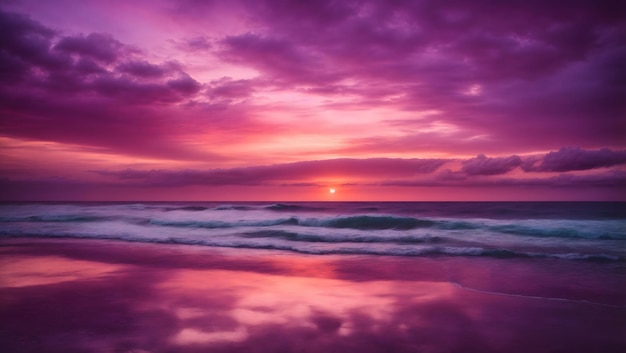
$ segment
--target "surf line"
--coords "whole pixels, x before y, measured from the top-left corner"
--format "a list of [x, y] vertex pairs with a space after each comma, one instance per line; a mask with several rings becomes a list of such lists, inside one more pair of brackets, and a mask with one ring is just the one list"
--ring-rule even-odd
[[624, 305], [616, 305], [597, 302], [586, 300], [569, 299], [565, 298], [553, 297], [548, 297], [525, 295], [490, 291], [482, 290], [465, 286], [453, 280], [449, 280], [447, 281], [460, 289], [473, 292], [484, 294], [512, 297], [543, 300], [559, 301], [577, 303], [588, 304], [602, 306], [607, 307], [624, 309], [626, 306]]

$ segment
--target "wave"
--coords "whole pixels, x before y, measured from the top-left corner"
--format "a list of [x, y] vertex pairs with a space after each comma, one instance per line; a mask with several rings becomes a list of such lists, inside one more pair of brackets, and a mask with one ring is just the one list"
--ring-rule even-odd
[[208, 207], [198, 206], [186, 206], [182, 207], [170, 208], [166, 209], [169, 211], [204, 211], [209, 209]]
[[213, 210], [223, 211], [230, 210], [236, 210], [240, 211], [245, 210], [253, 210], [258, 209], [258, 207], [241, 205], [221, 205], [213, 208]]
[[249, 227], [287, 225], [292, 225], [308, 227], [345, 228], [361, 230], [384, 230], [388, 229], [405, 230], [430, 227], [436, 224], [436, 221], [418, 219], [409, 217], [381, 216], [342, 216], [330, 218], [312, 218], [302, 219], [294, 217], [264, 220], [243, 220], [235, 222], [215, 221], [198, 221], [194, 220], [176, 221], [151, 219], [150, 223], [155, 225], [179, 227], [194, 228], [210, 228]]
[[305, 218], [293, 217], [262, 220], [244, 220], [235, 222], [215, 221], [172, 221], [152, 219], [150, 223], [155, 225], [194, 228], [208, 228], [253, 227], [262, 227], [284, 225], [291, 225], [305, 227], [314, 227], [344, 229], [367, 230], [408, 230], [426, 228], [449, 231], [479, 230], [497, 233], [524, 236], [591, 239], [604, 240], [625, 240], [626, 236], [624, 232], [605, 230], [580, 230], [574, 224], [567, 227], [543, 227], [518, 224], [492, 225], [482, 222], [440, 220], [422, 219], [410, 217], [388, 216], [356, 215], [354, 216], [342, 216], [327, 218]]
[[433, 236], [428, 234], [424, 235], [415, 235], [405, 234], [395, 235], [355, 234], [350, 235], [338, 234], [326, 234], [322, 235], [302, 233], [279, 230], [262, 230], [258, 231], [243, 233], [243, 236], [247, 238], [277, 238], [292, 241], [331, 243], [421, 243], [435, 243], [443, 241], [442, 237]]
[[198, 206], [187, 206], [177, 207], [166, 209], [169, 211], [203, 211], [207, 210], [226, 211], [234, 210], [237, 211], [246, 211], [263, 209], [267, 210], [278, 211], [293, 211], [316, 210], [321, 208], [303, 206], [299, 205], [279, 203], [264, 206], [260, 205], [249, 205], [227, 204], [219, 205], [214, 207]]
[[436, 224], [433, 220], [425, 220], [409, 217], [385, 216], [376, 216], [358, 215], [356, 216], [349, 216], [326, 219], [307, 219], [300, 225], [309, 226], [318, 226], [334, 228], [346, 228], [364, 230], [380, 230], [389, 229], [406, 230], [418, 228], [430, 227]]
[[265, 208], [270, 210], [287, 211], [300, 210], [306, 208], [303, 206], [290, 204], [286, 204], [278, 203], [277, 204], [273, 204], [265, 207]]
[[[504, 259], [511, 258], [547, 258], [576, 261], [609, 262], [626, 262], [626, 257], [611, 254], [595, 253], [588, 254], [575, 252], [571, 253], [551, 253], [529, 252], [496, 248], [470, 247], [457, 247], [433, 245], [418, 245], [403, 247], [351, 246], [331, 247], [322, 248], [288, 243], [247, 241], [241, 238], [211, 239], [168, 237], [139, 237], [127, 235], [59, 233], [60, 234], [0, 234], [6, 238], [69, 238], [99, 240], [108, 240], [132, 242], [181, 245], [188, 245], [231, 248], [279, 250], [315, 255], [367, 255], [390, 256], [455, 256], [484, 257]], [[292, 236], [289, 234], [282, 234], [286, 237]]]
[[42, 222], [92, 222], [105, 221], [113, 219], [114, 217], [99, 216], [85, 215], [73, 215], [38, 215], [19, 217], [0, 217], [0, 222], [37, 222], [35, 223]]
[[299, 205], [293, 204], [278, 203], [263, 207], [265, 209], [275, 211], [312, 211], [317, 210], [317, 211], [326, 209], [323, 207], [318, 207]]
[[[394, 230], [403, 231], [417, 229], [429, 229], [454, 232], [459, 231], [474, 231], [521, 236], [549, 238], [569, 238], [603, 240], [626, 240], [625, 223], [620, 221], [606, 221], [599, 224], [598, 221], [560, 223], [556, 221], [538, 223], [532, 220], [524, 220], [513, 223], [506, 223], [475, 219], [467, 220], [415, 218], [416, 217], [385, 215], [355, 215], [318, 218], [306, 218], [294, 216], [264, 219], [245, 219], [237, 221], [219, 220], [212, 219], [202, 220], [209, 215], [202, 213], [192, 219], [171, 219], [156, 217], [132, 217], [120, 214], [115, 215], [105, 214], [98, 215], [69, 213], [67, 214], [52, 214], [5, 217], [0, 217], [0, 223], [23, 222], [30, 222], [34, 223], [49, 222], [79, 223], [84, 222], [103, 222], [115, 220], [123, 220], [130, 223], [170, 227], [215, 229], [220, 228], [247, 227], [267, 227], [289, 225], [293, 226], [361, 230]], [[254, 206], [238, 205], [220, 205], [213, 208], [201, 206], [188, 206], [167, 209], [197, 212], [208, 210], [247, 210]], [[286, 204], [276, 204], [269, 207]]]
[[196, 211], [194, 212], [210, 210], [223, 211], [236, 210], [240, 211], [251, 210], [257, 209], [258, 208], [253, 206], [237, 205], [220, 205], [212, 208], [211, 207], [199, 206], [186, 206], [180, 207], [168, 208], [167, 211]]
[[588, 239], [611, 240], [622, 240], [626, 239], [626, 232], [612, 232], [604, 230], [592, 231], [584, 231], [573, 226], [567, 227], [557, 227], [551, 228], [547, 227], [543, 228], [516, 224], [509, 224], [507, 225], [489, 226], [487, 229], [494, 232], [515, 235], [538, 237], [547, 237], [570, 238]]
[[282, 225], [297, 225], [298, 221], [295, 217], [287, 218], [266, 220], [246, 221], [244, 220], [235, 222], [213, 221], [184, 221], [168, 220], [150, 219], [149, 223], [153, 225], [174, 227], [191, 228], [205, 228], [210, 229], [240, 227], [260, 227]]

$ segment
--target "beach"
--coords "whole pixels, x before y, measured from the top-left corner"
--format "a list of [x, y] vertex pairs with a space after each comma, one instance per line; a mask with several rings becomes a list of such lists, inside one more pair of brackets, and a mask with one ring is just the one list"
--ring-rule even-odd
[[606, 0], [561, 1], [315, 0], [46, 0], [0, 0], [0, 353], [626, 353], [626, 1]]
[[0, 344], [5, 352], [416, 352], [618, 352], [626, 349], [626, 328], [625, 267], [623, 262], [581, 261], [546, 258], [542, 259], [441, 256], [411, 257], [361, 255], [312, 255], [274, 250], [236, 249], [84, 239], [43, 239], [23, 238], [3, 238], [0, 242]]

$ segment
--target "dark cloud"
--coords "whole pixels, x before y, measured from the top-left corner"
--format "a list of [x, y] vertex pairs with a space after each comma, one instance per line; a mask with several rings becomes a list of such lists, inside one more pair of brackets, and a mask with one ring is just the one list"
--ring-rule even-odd
[[142, 61], [131, 61], [120, 64], [117, 68], [119, 72], [131, 74], [131, 75], [135, 76], [148, 78], [153, 77], [161, 77], [168, 71], [162, 67], [158, 65], [154, 65], [144, 60]]
[[[466, 173], [459, 171], [453, 171], [449, 169], [446, 169], [442, 171], [437, 175], [437, 180], [439, 181], [448, 182], [452, 182], [463, 181], [468, 179], [468, 175]], [[393, 180], [392, 182], [389, 182], [389, 184], [394, 184]], [[414, 182], [409, 182], [412, 183]]]
[[[0, 92], [4, 90], [31, 96], [35, 90], [44, 90], [49, 95], [41, 98], [49, 99], [57, 93], [64, 92], [86, 95], [90, 92], [94, 92], [128, 101], [136, 101], [144, 103], [170, 101], [178, 101], [199, 91], [201, 85], [194, 80], [175, 63], [153, 64], [139, 57], [136, 50], [120, 42], [108, 34], [94, 33], [83, 35], [63, 37], [40, 24], [20, 14], [0, 12], [0, 23], [3, 29], [3, 34], [0, 38], [0, 60], [13, 70], [11, 85], [0, 83]], [[106, 67], [111, 64], [116, 64], [114, 70]], [[20, 84], [21, 90], [15, 90], [15, 84]], [[35, 71], [35, 66], [41, 70]]]
[[173, 90], [184, 95], [191, 95], [197, 93], [201, 88], [201, 84], [187, 74], [183, 73], [177, 78], [171, 79], [167, 81], [167, 86]]
[[527, 182], [530, 184], [536, 184], [543, 183], [554, 186], [584, 186], [609, 187], [626, 187], [626, 172], [619, 170], [608, 170], [610, 171], [600, 173], [584, 175], [568, 174], [563, 174], [543, 180], [541, 179], [532, 179]]
[[374, 159], [338, 159], [318, 161], [311, 161], [265, 166], [226, 169], [173, 171], [159, 170], [134, 170], [130, 169], [121, 171], [96, 171], [96, 173], [107, 176], [112, 176], [121, 180], [136, 182], [142, 185], [177, 186], [186, 185], [257, 185], [279, 181], [304, 180], [336, 176], [360, 178], [391, 177], [409, 177], [415, 175], [432, 173], [447, 161], [440, 159], [398, 159], [376, 158]]
[[[435, 113], [404, 120], [392, 114], [380, 126], [381, 134], [374, 128], [366, 135], [345, 136], [341, 149], [322, 151], [328, 155], [427, 153], [513, 155], [499, 158], [478, 157], [461, 162], [461, 169], [441, 171], [436, 182], [492, 180], [521, 166], [527, 172], [565, 172], [623, 165], [625, 151], [565, 149], [535, 158], [512, 156], [540, 150], [555, 150], [563, 146], [623, 146], [626, 129], [624, 98], [626, 71], [621, 68], [626, 60], [624, 2], [605, 0], [510, 1], [504, 2], [450, 0], [270, 1], [242, 0], [231, 7], [230, 2], [188, 0], [174, 4], [179, 21], [187, 20], [195, 32], [173, 43], [189, 55], [199, 54], [231, 64], [252, 67], [260, 76], [248, 80], [227, 78], [201, 83], [188, 74], [182, 64], [152, 62], [147, 55], [105, 33], [64, 34], [20, 14], [0, 12], [0, 135], [90, 146], [106, 151], [181, 159], [219, 158], [214, 154], [188, 150], [179, 144], [200, 132], [227, 131], [223, 138], [248, 142], [246, 134], [269, 136], [306, 128], [294, 119], [269, 127], [251, 118], [254, 96], [279, 90], [328, 96], [328, 100], [310, 108], [311, 115], [322, 109], [361, 111], [380, 107], [402, 113], [431, 111]], [[392, 171], [402, 162], [357, 162], [341, 160], [208, 171], [141, 171], [107, 172], [112, 176], [149, 181], [159, 185], [233, 183], [249, 184], [280, 181], [297, 183], [308, 175], [331, 175], [333, 169], [347, 175], [374, 175], [396, 178]], [[234, 33], [231, 28], [209, 33], [197, 25], [220, 11], [246, 19]], [[261, 104], [253, 107], [271, 117], [272, 108]], [[424, 173], [432, 173], [443, 164], [431, 163]], [[397, 173], [408, 179], [409, 167]], [[225, 149], [216, 142], [212, 149]]]
[[585, 150], [578, 148], [567, 147], [563, 148], [556, 152], [550, 152], [543, 157], [526, 159], [522, 165], [522, 169], [528, 172], [560, 172], [584, 170], [609, 167], [622, 164], [626, 164], [626, 151], [614, 151], [606, 148], [598, 150]]
[[[426, 50], [445, 58], [462, 58], [481, 72], [466, 73], [490, 73], [525, 78], [557, 69], [566, 62], [579, 60], [602, 44], [602, 30], [613, 27], [623, 20], [614, 14], [625, 6], [616, 1], [576, 1], [575, 4], [532, 1], [528, 2], [516, 1], [506, 3], [450, 1], [370, 1], [348, 2], [324, 1], [306, 2], [286, 0], [282, 1], [250, 1], [249, 5], [254, 18], [267, 33], [266, 44], [276, 38], [287, 40], [313, 52], [326, 55], [343, 69], [353, 69], [353, 65], [371, 67], [378, 74], [384, 74], [384, 70], [393, 70], [392, 62], [419, 65], [419, 57], [410, 58], [407, 54], [419, 54]], [[245, 51], [258, 50], [263, 51], [264, 47], [245, 46]], [[250, 40], [257, 36], [246, 35], [239, 39]]]
[[3, 81], [8, 83], [12, 83], [23, 78], [30, 71], [32, 66], [39, 67], [46, 69], [57, 69], [65, 67], [69, 64], [69, 58], [50, 52], [49, 48], [56, 33], [52, 30], [35, 21], [23, 15], [14, 13], [4, 12], [0, 10], [0, 69], [6, 79], [12, 82]]
[[130, 103], [146, 104], [163, 102], [163, 103], [179, 101], [178, 96], [166, 87], [162, 85], [151, 83], [141, 83], [126, 78], [110, 77], [102, 77], [93, 82], [92, 87], [99, 93], [103, 95], [121, 100]]
[[239, 35], [228, 36], [221, 41], [222, 49], [220, 54], [223, 59], [237, 63], [249, 65], [261, 70], [269, 79], [290, 84], [297, 83], [309, 83], [329, 80], [333, 73], [326, 69], [317, 53], [310, 51], [288, 39], [278, 37], [262, 36], [251, 32]]
[[[626, 89], [620, 63], [626, 61], [625, 24], [623, 17], [615, 14], [626, 12], [625, 4], [610, 0], [597, 1], [585, 0], [571, 2], [513, 1], [501, 2], [433, 1], [364, 1], [352, 2], [318, 1], [308, 3], [285, 1], [246, 1], [259, 32], [228, 37], [222, 41], [222, 58], [253, 67], [282, 87], [304, 86], [303, 92], [333, 95], [347, 92], [362, 99], [359, 105], [363, 108], [385, 102], [388, 95], [397, 95], [394, 106], [409, 110], [438, 110], [441, 114], [436, 118], [491, 137], [491, 146], [506, 144], [527, 148], [553, 149], [576, 141], [588, 145], [621, 144], [626, 125], [621, 117], [626, 110], [622, 97]], [[348, 91], [339, 84], [346, 80], [354, 82]], [[476, 146], [472, 151], [488, 152]], [[397, 148], [389, 146], [391, 152], [400, 152]]]
[[476, 177], [472, 178], [463, 172], [456, 172], [446, 169], [440, 173], [435, 179], [405, 180], [389, 180], [381, 183], [378, 185], [391, 186], [422, 187], [438, 187], [449, 186], [472, 187], [480, 186], [485, 187], [497, 187], [502, 186], [509, 187], [513, 186], [518, 187], [528, 186], [545, 187], [569, 187], [574, 188], [593, 187], [610, 189], [615, 188], [615, 192], [623, 192], [622, 189], [626, 187], [626, 172], [619, 170], [613, 170], [592, 174], [585, 175], [565, 174], [549, 177], [539, 178], [535, 177], [523, 178], [497, 177]]
[[195, 80], [176, 62], [156, 63], [149, 62], [136, 50], [127, 46], [109, 35], [96, 33], [74, 36], [64, 36], [22, 15], [0, 11], [0, 70], [7, 70], [6, 79], [0, 80], [0, 134], [17, 138], [28, 138], [97, 147], [107, 151], [182, 159], [210, 157], [211, 153], [195, 152], [178, 144], [176, 135], [186, 133], [182, 128], [187, 122], [180, 122], [175, 129], [167, 123], [168, 116], [152, 108], [155, 104], [161, 106], [179, 103], [190, 99], [202, 89], [201, 84]]
[[245, 98], [251, 95], [255, 91], [255, 87], [259, 84], [253, 80], [234, 80], [229, 77], [222, 77], [221, 79], [212, 81], [209, 88], [207, 90], [207, 95], [213, 99], [222, 98], [230, 99]]
[[522, 164], [522, 160], [519, 156], [515, 156], [496, 158], [489, 158], [482, 154], [481, 154], [474, 158], [470, 159], [463, 162], [462, 171], [468, 175], [498, 175], [507, 173]]
[[66, 37], [61, 38], [54, 48], [54, 49], [65, 52], [90, 57], [96, 60], [102, 61], [106, 63], [110, 63], [116, 61], [120, 55], [120, 51], [125, 48], [125, 46], [108, 34], [92, 33], [86, 36], [82, 35], [78, 36]]
[[519, 156], [489, 158], [483, 155], [463, 161], [460, 171], [445, 169], [433, 177], [429, 176], [443, 165], [453, 161], [444, 159], [392, 159], [384, 158], [362, 159], [338, 159], [225, 169], [197, 170], [138, 170], [130, 169], [118, 171], [92, 171], [98, 174], [111, 177], [134, 185], [155, 186], [212, 185], [264, 185], [271, 184], [287, 186], [303, 186], [320, 185], [308, 181], [339, 176], [353, 180], [353, 185], [369, 185], [374, 180], [387, 180], [373, 183], [377, 185], [398, 186], [441, 186], [452, 185], [475, 186], [508, 186], [512, 185], [525, 186], [623, 186], [626, 182], [626, 172], [616, 170], [586, 175], [563, 174], [545, 178], [508, 178], [495, 176], [505, 174], [524, 163]]
[[210, 39], [204, 36], [199, 36], [190, 38], [179, 44], [179, 47], [184, 50], [193, 51], [205, 51], [209, 50], [213, 48], [213, 46]]

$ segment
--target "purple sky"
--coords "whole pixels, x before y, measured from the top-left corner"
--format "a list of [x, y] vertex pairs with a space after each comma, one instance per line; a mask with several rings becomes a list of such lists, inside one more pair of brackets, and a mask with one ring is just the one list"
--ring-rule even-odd
[[361, 1], [145, 0], [133, 1], [57, 0], [0, 0], [0, 192], [8, 200], [626, 200], [626, 21], [623, 1], [477, 1], [367, 0]]

